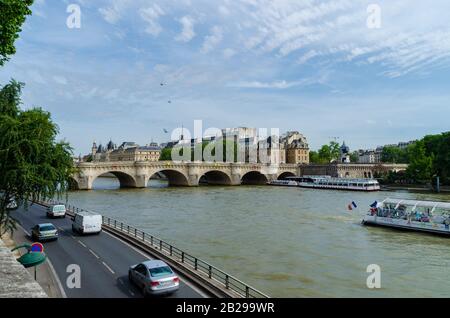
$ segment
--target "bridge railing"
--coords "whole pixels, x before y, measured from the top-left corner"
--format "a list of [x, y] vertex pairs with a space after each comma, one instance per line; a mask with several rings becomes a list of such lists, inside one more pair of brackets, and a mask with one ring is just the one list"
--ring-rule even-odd
[[[159, 252], [176, 259], [176, 261], [181, 263], [186, 266], [191, 270], [202, 274], [210, 279], [215, 281], [227, 289], [236, 293], [244, 298], [269, 298], [269, 296], [243, 282], [235, 277], [200, 259], [184, 251], [161, 239], [136, 228], [128, 224], [106, 216], [102, 216], [103, 224], [135, 239], [148, 244]], [[88, 211], [71, 205], [65, 204], [68, 214], [74, 215], [81, 212], [90, 212]], [[53, 200], [42, 203], [53, 204], [64, 204]]]

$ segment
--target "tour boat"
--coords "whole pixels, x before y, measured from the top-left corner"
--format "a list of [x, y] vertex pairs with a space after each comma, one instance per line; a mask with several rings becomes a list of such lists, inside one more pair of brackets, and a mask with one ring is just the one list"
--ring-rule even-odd
[[273, 181], [268, 183], [269, 185], [278, 186], [294, 187], [298, 187], [299, 186], [297, 182], [292, 180], [275, 180]]
[[442, 235], [450, 235], [450, 202], [426, 201], [391, 199], [388, 198], [382, 202], [372, 204], [369, 213], [363, 218], [362, 225], [368, 225], [381, 226], [406, 230], [425, 232]]
[[[361, 179], [339, 178], [334, 178], [327, 176], [306, 176], [304, 177], [289, 177], [284, 180], [278, 180], [272, 182], [268, 184], [273, 185], [281, 185], [280, 181], [286, 182], [287, 183], [282, 185], [297, 186], [303, 188], [337, 190], [360, 191], [380, 191], [380, 186], [377, 180], [371, 179]], [[289, 182], [294, 182], [297, 184], [291, 183]]]

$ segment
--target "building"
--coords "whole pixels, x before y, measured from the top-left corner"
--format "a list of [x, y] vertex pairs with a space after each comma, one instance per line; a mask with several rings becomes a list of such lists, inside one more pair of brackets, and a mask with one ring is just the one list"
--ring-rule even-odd
[[383, 147], [378, 147], [377, 149], [373, 150], [360, 150], [359, 152], [358, 163], [365, 164], [372, 164], [381, 163], [382, 161]]
[[302, 134], [296, 131], [292, 131], [294, 132], [289, 132], [282, 138], [282, 142], [284, 146], [285, 152], [285, 162], [292, 164], [309, 164], [309, 155], [310, 149], [306, 137]]
[[284, 143], [280, 140], [279, 136], [271, 136], [258, 142], [258, 148], [257, 159], [258, 163], [262, 163], [279, 164], [286, 163], [286, 151]]
[[119, 147], [118, 149], [113, 151], [109, 156], [109, 161], [132, 161], [134, 162], [139, 161], [148, 161], [155, 162], [159, 160], [161, 153], [161, 147], [152, 145], [154, 146], [147, 145], [149, 146], [140, 146], [123, 148]]
[[95, 141], [93, 144], [91, 154], [90, 156], [85, 156], [83, 161], [87, 161], [89, 159], [94, 162], [128, 161], [158, 161], [160, 157], [161, 153], [161, 149], [156, 143], [152, 143], [146, 146], [140, 146], [134, 142], [123, 142], [118, 148], [111, 140], [105, 147], [100, 144], [98, 147]]
[[349, 163], [351, 162], [350, 153], [350, 148], [345, 144], [345, 140], [340, 148], [340, 163]]
[[256, 139], [258, 136], [258, 132], [256, 128], [240, 127], [236, 127], [238, 128], [230, 128], [222, 129], [222, 137], [226, 139], [241, 140], [245, 139], [252, 138]]

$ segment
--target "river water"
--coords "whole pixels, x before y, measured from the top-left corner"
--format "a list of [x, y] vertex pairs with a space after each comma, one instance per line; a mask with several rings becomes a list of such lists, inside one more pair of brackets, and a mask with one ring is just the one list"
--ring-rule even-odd
[[[258, 186], [178, 188], [168, 188], [160, 181], [151, 181], [151, 187], [144, 189], [117, 190], [118, 184], [114, 179], [98, 178], [93, 191], [78, 191], [69, 193], [69, 203], [87, 209], [118, 219], [161, 238], [218, 267], [273, 297], [450, 297], [450, 239], [428, 235], [361, 226], [360, 222], [372, 202], [389, 197], [450, 201], [450, 195], [422, 194], [399, 191], [393, 192], [361, 193]], [[365, 271], [370, 263], [381, 266], [381, 289], [368, 289], [366, 283], [369, 274]], [[354, 200], [359, 206], [350, 212], [347, 207]]]

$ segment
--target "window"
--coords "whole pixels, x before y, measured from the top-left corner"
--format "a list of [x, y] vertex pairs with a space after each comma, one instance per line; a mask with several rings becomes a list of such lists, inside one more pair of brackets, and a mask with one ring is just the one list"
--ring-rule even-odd
[[163, 266], [165, 267], [154, 268], [150, 269], [150, 275], [153, 277], [157, 277], [169, 275], [173, 274], [172, 270], [167, 266]]

